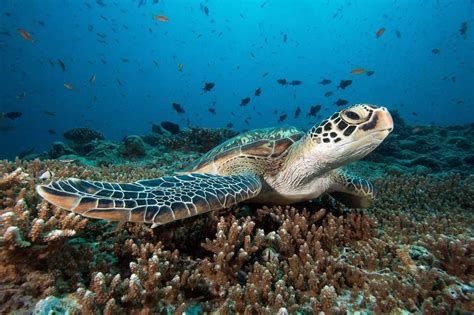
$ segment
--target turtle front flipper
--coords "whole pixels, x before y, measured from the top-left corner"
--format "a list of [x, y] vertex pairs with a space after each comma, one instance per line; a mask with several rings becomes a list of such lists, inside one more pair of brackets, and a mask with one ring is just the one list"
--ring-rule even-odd
[[258, 195], [262, 186], [260, 179], [253, 175], [243, 175], [221, 176], [194, 173], [186, 175], [165, 177], [128, 183], [113, 183], [89, 181], [74, 178], [52, 182], [47, 185], [38, 185], [36, 189], [39, 195], [54, 205], [87, 217], [117, 221], [143, 222], [150, 223], [154, 226], [189, 217], [211, 211], [225, 208]]
[[373, 185], [370, 181], [336, 169], [331, 175], [332, 181], [332, 185], [327, 192], [335, 199], [348, 207], [355, 208], [367, 208], [371, 206], [375, 198], [375, 189]]

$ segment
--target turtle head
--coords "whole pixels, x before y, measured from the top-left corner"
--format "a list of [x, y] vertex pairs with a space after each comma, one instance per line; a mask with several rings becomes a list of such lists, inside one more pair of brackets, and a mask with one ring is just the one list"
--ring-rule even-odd
[[391, 115], [385, 107], [378, 107], [373, 105], [363, 104], [358, 104], [335, 113], [328, 119], [315, 126], [308, 132], [308, 136], [315, 145], [313, 147], [314, 153], [324, 158], [328, 163], [330, 168], [334, 168], [362, 158], [375, 149], [388, 135], [393, 129], [393, 121]]

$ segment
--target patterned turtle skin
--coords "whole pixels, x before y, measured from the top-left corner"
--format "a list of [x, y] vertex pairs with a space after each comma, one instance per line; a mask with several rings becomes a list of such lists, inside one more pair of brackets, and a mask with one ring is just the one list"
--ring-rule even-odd
[[328, 193], [341, 202], [351, 207], [369, 207], [375, 197], [375, 189], [369, 181], [341, 171], [340, 167], [365, 156], [378, 146], [393, 129], [393, 120], [386, 108], [365, 104], [358, 104], [334, 114], [305, 133], [294, 127], [282, 127], [251, 130], [228, 140], [210, 151], [177, 175], [139, 181], [132, 183], [114, 183], [91, 181], [71, 178], [37, 186], [37, 192], [50, 203], [83, 216], [114, 221], [125, 221], [151, 223], [152, 227], [215, 210], [226, 208], [241, 202], [289, 204], [312, 199]]

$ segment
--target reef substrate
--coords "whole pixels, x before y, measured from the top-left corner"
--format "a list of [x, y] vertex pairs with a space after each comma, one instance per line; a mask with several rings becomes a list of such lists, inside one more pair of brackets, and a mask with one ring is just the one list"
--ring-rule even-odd
[[[469, 149], [463, 149], [462, 164], [455, 167], [446, 162], [439, 167], [401, 164], [387, 168], [384, 163], [366, 161], [351, 167], [373, 180], [379, 192], [374, 206], [363, 211], [347, 209], [326, 196], [312, 202], [290, 206], [240, 205], [231, 209], [187, 219], [153, 229], [144, 224], [120, 224], [84, 218], [46, 203], [36, 195], [34, 188], [46, 171], [50, 171], [55, 179], [73, 177], [110, 181], [131, 181], [162, 176], [183, 166], [205, 149], [196, 144], [188, 151], [174, 150], [162, 143], [153, 147], [140, 136], [145, 146], [145, 156], [131, 158], [123, 153], [123, 143], [115, 146], [101, 157], [129, 159], [126, 163], [83, 163], [97, 161], [74, 150], [74, 162], [62, 155], [56, 160], [0, 161], [0, 313], [63, 312], [68, 311], [72, 314], [156, 314], [214, 312], [225, 314], [297, 314], [343, 314], [347, 312], [400, 313], [405, 311], [430, 314], [474, 313], [474, 177], [467, 173]], [[378, 158], [387, 159], [395, 154], [382, 146]], [[141, 143], [135, 138], [127, 140], [131, 148]], [[386, 146], [400, 145], [402, 138]], [[465, 132], [472, 132], [472, 126], [465, 126]], [[95, 137], [91, 142], [104, 141]], [[443, 162], [443, 155], [435, 158]]]

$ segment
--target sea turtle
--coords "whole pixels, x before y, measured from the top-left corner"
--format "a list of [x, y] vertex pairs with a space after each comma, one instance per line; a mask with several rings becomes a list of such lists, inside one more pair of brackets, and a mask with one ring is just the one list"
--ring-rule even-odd
[[393, 129], [393, 119], [386, 108], [365, 104], [357, 104], [334, 114], [305, 133], [293, 127], [280, 127], [248, 131], [228, 140], [210, 151], [177, 175], [139, 181], [131, 183], [114, 183], [91, 181], [71, 178], [37, 186], [37, 191], [44, 199], [57, 206], [88, 217], [110, 220], [152, 223], [151, 227], [215, 210], [226, 208], [241, 202], [280, 204], [290, 204], [317, 198], [326, 192], [349, 207], [362, 208], [370, 206], [374, 198], [374, 188], [369, 181], [348, 174], [340, 170], [341, 166], [365, 156], [376, 148]]

